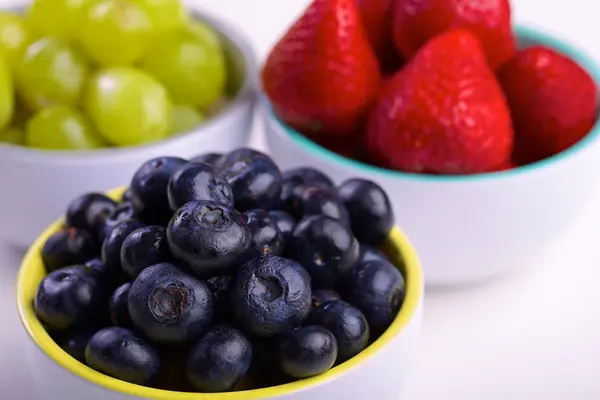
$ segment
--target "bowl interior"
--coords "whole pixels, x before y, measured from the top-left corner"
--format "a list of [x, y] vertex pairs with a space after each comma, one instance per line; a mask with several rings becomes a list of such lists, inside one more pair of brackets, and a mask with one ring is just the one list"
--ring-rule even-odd
[[[215, 108], [203, 124], [198, 129], [202, 128], [227, 117], [240, 102], [247, 101], [249, 95], [253, 95], [256, 87], [255, 82], [257, 67], [256, 55], [248, 39], [231, 25], [208, 13], [193, 8], [188, 10], [193, 19], [206, 23], [214, 29], [220, 39], [226, 59], [227, 79], [224, 98], [227, 102]], [[103, 148], [91, 150], [70, 151], [60, 150], [50, 150], [30, 148], [0, 142], [0, 152], [4, 147], [12, 152], [18, 152], [25, 156], [32, 154], [38, 157], [50, 157], [64, 160], [74, 159], [79, 160], [99, 156], [105, 157], [109, 154], [116, 154], [159, 146], [166, 142], [174, 142], [196, 132], [196, 129], [188, 132], [183, 132], [160, 141], [146, 144], [132, 146]], [[26, 12], [26, 7], [20, 6], [18, 7], [5, 7], [7, 11], [18, 13]]]
[[[53, 340], [36, 317], [33, 307], [33, 301], [39, 283], [46, 274], [41, 258], [40, 253], [44, 243], [49, 236], [61, 228], [63, 221], [59, 220], [50, 226], [32, 245], [23, 259], [17, 282], [17, 304], [21, 321], [32, 341], [50, 358], [75, 376], [111, 390], [147, 399], [190, 400], [210, 399], [219, 400], [241, 400], [264, 399], [283, 395], [322, 384], [359, 366], [375, 353], [382, 350], [412, 319], [423, 295], [423, 279], [418, 258], [407, 237], [395, 226], [382, 249], [403, 274], [406, 281], [406, 296], [400, 311], [388, 330], [359, 355], [319, 376], [279, 386], [246, 391], [210, 394], [188, 393], [159, 390], [128, 383], [107, 376], [96, 371], [77, 361], [61, 349]], [[109, 193], [112, 198], [119, 199], [124, 189], [118, 189]]]
[[[434, 175], [413, 173], [391, 170], [348, 158], [331, 151], [323, 147], [282, 122], [275, 114], [266, 96], [263, 93], [262, 100], [269, 123], [274, 125], [276, 129], [288, 137], [300, 148], [304, 151], [343, 167], [360, 171], [364, 174], [372, 174], [387, 178], [438, 183], [469, 182], [477, 182], [514, 177], [522, 174], [534, 172], [566, 160], [584, 149], [597, 140], [600, 135], [600, 123], [598, 119], [590, 132], [576, 144], [558, 154], [540, 161], [510, 170], [472, 175]], [[572, 44], [560, 38], [540, 30], [524, 26], [516, 26], [515, 31], [520, 49], [541, 44], [554, 49], [572, 58], [590, 74], [596, 83], [600, 83], [600, 68], [597, 63], [582, 51]]]

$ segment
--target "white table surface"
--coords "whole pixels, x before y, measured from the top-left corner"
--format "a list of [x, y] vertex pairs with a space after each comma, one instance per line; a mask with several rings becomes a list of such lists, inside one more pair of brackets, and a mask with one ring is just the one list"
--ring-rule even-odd
[[[595, 207], [591, 207], [558, 242], [549, 244], [547, 254], [541, 254], [535, 265], [523, 265], [496, 282], [475, 288], [428, 293], [419, 358], [402, 400], [600, 400], [600, 250], [598, 230], [600, 226], [600, 196]], [[0, 315], [3, 322], [0, 326], [0, 388], [6, 400], [31, 400], [42, 399], [34, 394], [24, 358], [15, 342], [22, 333], [14, 304], [14, 282], [21, 255], [12, 253], [0, 244]], [[516, 20], [556, 31], [577, 42], [600, 60], [599, 28], [595, 25], [600, 6], [591, 0], [513, 0]], [[225, 16], [240, 26], [253, 37], [259, 54], [263, 56], [286, 24], [302, 10], [309, 0], [195, 0], [194, 3]], [[257, 125], [253, 145], [263, 147], [261, 127]], [[16, 4], [10, 0], [0, 0], [0, 5]]]

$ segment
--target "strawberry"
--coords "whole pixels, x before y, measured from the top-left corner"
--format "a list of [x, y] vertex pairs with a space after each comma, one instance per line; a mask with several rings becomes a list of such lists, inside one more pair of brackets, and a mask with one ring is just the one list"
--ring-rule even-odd
[[531, 163], [556, 154], [568, 148], [585, 136], [593, 127], [597, 118], [598, 102], [597, 87], [591, 76], [571, 59], [551, 49], [541, 46], [534, 46], [518, 52], [515, 58], [504, 65], [498, 72], [498, 76], [511, 110], [515, 132], [515, 145], [514, 160], [520, 164]]
[[392, 40], [392, 10], [395, 0], [356, 0], [359, 8], [362, 20], [366, 30], [369, 41], [380, 63], [383, 73], [392, 73], [398, 70], [402, 64], [402, 60], [397, 53]]
[[433, 37], [450, 28], [467, 28], [479, 38], [491, 67], [495, 70], [515, 54], [515, 41], [511, 27], [511, 12], [509, 0], [396, 0], [393, 21], [393, 38], [398, 51], [408, 58], [414, 55], [420, 47]]
[[269, 98], [277, 115], [286, 123], [310, 136], [348, 136], [358, 134], [364, 124], [364, 119], [379, 89], [381, 77], [377, 60], [367, 38], [355, 0], [315, 0], [272, 49], [262, 70], [262, 81], [264, 90]]
[[384, 88], [370, 117], [367, 130], [367, 145], [372, 158], [385, 167], [417, 173], [423, 172], [437, 174], [470, 174], [492, 171], [507, 163], [510, 158], [513, 145], [513, 132], [508, 106], [494, 74], [487, 64], [484, 52], [477, 38], [466, 29], [452, 29], [430, 40], [414, 57]]

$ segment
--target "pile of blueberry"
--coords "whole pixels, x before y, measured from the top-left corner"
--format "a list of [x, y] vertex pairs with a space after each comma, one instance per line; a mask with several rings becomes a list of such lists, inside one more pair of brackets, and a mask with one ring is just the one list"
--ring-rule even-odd
[[65, 227], [47, 239], [41, 255], [48, 273], [39, 285], [34, 302], [35, 312], [54, 339], [66, 352], [91, 368], [124, 381], [171, 390], [209, 392], [254, 389], [318, 375], [360, 353], [388, 327], [400, 309], [405, 293], [405, 279], [378, 248], [386, 239], [395, 221], [387, 194], [374, 182], [353, 178], [336, 187], [325, 174], [311, 168], [299, 168], [282, 172], [267, 155], [244, 147], [224, 155], [207, 153], [189, 161], [173, 157], [154, 158], [140, 167], [120, 202], [98, 193], [85, 194], [72, 201], [67, 210]]

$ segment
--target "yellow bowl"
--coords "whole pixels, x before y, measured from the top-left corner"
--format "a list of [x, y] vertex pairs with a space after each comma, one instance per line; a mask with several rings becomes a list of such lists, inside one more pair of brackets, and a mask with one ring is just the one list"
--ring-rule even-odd
[[[286, 398], [302, 399], [316, 396], [320, 398], [333, 398], [331, 394], [324, 397], [325, 393], [332, 393], [337, 397], [344, 393], [356, 397], [361, 388], [351, 388], [363, 379], [352, 378], [342, 385], [333, 384], [341, 377], [353, 375], [353, 371], [370, 383], [368, 393], [378, 394], [376, 386], [390, 387], [374, 398], [396, 399], [401, 388], [403, 375], [412, 355], [420, 327], [423, 292], [423, 279], [419, 260], [408, 238], [395, 226], [383, 249], [393, 262], [402, 272], [406, 280], [406, 296], [401, 309], [394, 321], [385, 333], [359, 355], [321, 375], [283, 385], [253, 390], [211, 394], [187, 393], [161, 390], [128, 383], [105, 375], [90, 368], [73, 358], [59, 347], [49, 335], [35, 315], [33, 301], [39, 283], [46, 274], [40, 255], [41, 249], [47, 238], [62, 227], [63, 220], [59, 220], [47, 228], [32, 245], [23, 259], [17, 282], [17, 303], [20, 318], [32, 345], [26, 350], [30, 353], [35, 346], [50, 359], [52, 363], [40, 363], [39, 350], [29, 361], [38, 371], [36, 383], [45, 386], [59, 386], [70, 394], [72, 385], [88, 382], [90, 393], [100, 387], [105, 389], [97, 398], [112, 399], [127, 399], [133, 398], [176, 400], [240, 400]], [[377, 382], [386, 376], [382, 373], [378, 373], [375, 364], [380, 364], [392, 369], [399, 367], [391, 377], [395, 384]], [[60, 366], [71, 374], [59, 374], [62, 378], [53, 378], [49, 372], [50, 364], [54, 367]], [[401, 361], [392, 355], [386, 356], [386, 350], [394, 343]], [[119, 198], [124, 189], [117, 189], [108, 193], [113, 198]], [[361, 368], [368, 366], [377, 376], [361, 373]], [[86, 400], [91, 400], [86, 391]], [[379, 362], [373, 364], [375, 357]]]

